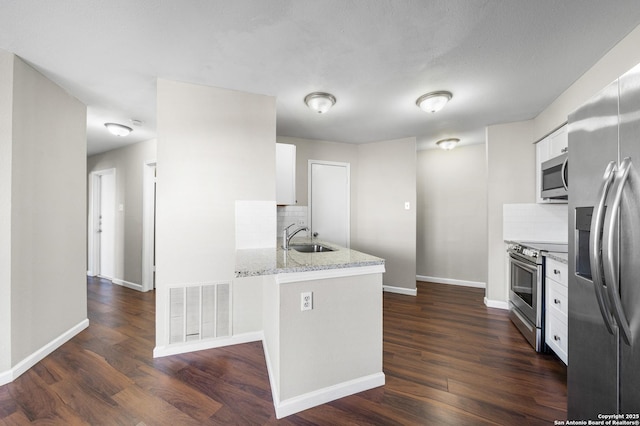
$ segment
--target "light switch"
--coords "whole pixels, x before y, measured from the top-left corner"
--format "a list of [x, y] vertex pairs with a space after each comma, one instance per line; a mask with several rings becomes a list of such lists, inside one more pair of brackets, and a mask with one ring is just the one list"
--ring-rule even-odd
[[404, 206], [405, 210], [410, 210], [410, 202], [406, 201]]

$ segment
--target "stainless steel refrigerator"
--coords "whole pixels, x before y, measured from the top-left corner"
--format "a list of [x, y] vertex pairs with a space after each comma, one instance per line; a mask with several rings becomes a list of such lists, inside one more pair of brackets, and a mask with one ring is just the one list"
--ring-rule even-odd
[[599, 419], [598, 415], [622, 413], [640, 414], [640, 66], [637, 66], [614, 82], [569, 116], [569, 207], [569, 304], [568, 359], [568, 419]]

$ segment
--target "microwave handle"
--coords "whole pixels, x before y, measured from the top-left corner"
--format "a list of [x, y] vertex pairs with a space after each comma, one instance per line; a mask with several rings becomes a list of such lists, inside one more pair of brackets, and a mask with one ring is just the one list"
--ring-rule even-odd
[[567, 172], [568, 160], [568, 156], [567, 156], [562, 165], [561, 171], [561, 175], [563, 186], [565, 190], [568, 190]]

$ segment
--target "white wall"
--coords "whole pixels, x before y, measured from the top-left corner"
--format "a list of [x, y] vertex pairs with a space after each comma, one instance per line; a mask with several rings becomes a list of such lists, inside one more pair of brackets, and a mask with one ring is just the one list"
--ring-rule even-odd
[[534, 121], [534, 131], [533, 140], [539, 140], [566, 121], [568, 115], [584, 103], [610, 83], [640, 62], [640, 26], [638, 26], [614, 47], [552, 103], [537, 116]]
[[418, 212], [417, 275], [428, 281], [483, 286], [487, 281], [487, 197], [486, 184], [487, 174], [486, 149], [484, 143], [459, 147], [452, 150], [431, 149], [418, 152], [417, 188], [418, 192]]
[[114, 272], [114, 278], [135, 285], [142, 285], [142, 260], [143, 180], [143, 171], [145, 161], [156, 160], [157, 141], [153, 139], [103, 153], [94, 155], [87, 158], [87, 177], [89, 178], [92, 172], [116, 168], [116, 206], [123, 205], [123, 210], [116, 211], [116, 218]]
[[[385, 259], [386, 270], [383, 280], [385, 286], [413, 290], [416, 286], [416, 138], [406, 138], [358, 145], [358, 169], [356, 177], [358, 194], [357, 201], [358, 211], [352, 248], [380, 257]], [[405, 202], [409, 203], [410, 209], [405, 209]]]
[[11, 368], [11, 251], [11, 194], [12, 158], [12, 135], [13, 101], [13, 65], [14, 55], [0, 49], [0, 375]]
[[234, 277], [235, 255], [235, 200], [273, 201], [275, 207], [275, 99], [271, 97], [159, 79], [158, 84], [158, 130], [157, 223], [156, 246], [157, 265], [156, 298], [156, 344], [161, 347], [169, 343], [165, 328], [168, 323], [166, 304], [169, 286], [190, 283], [231, 282]]
[[487, 242], [488, 263], [486, 297], [489, 302], [506, 302], [508, 298], [508, 284], [505, 274], [505, 259], [506, 254], [503, 236], [503, 204], [518, 203], [530, 203], [535, 202], [535, 146], [532, 142], [533, 132], [533, 120], [529, 121], [489, 126], [487, 132], [486, 156], [487, 160]]
[[[4, 316], [6, 321], [6, 296], [10, 296], [10, 336], [7, 340], [7, 322], [3, 321], [1, 347], [10, 349], [10, 360], [4, 348], [1, 352], [0, 367], [13, 367], [55, 341], [61, 344], [60, 337], [86, 323], [87, 313], [86, 286], [86, 188], [85, 184], [86, 164], [86, 107], [18, 58], [3, 52], [0, 58], [2, 69], [0, 90], [6, 91], [10, 87], [13, 94], [0, 99], [0, 110], [12, 118], [11, 127], [8, 132], [4, 119], [0, 132], [2, 153], [10, 155], [10, 166], [6, 168], [8, 159], [3, 156], [2, 183], [0, 188], [2, 240], [2, 274], [0, 280]], [[10, 212], [7, 212], [7, 184], [10, 185]], [[10, 231], [7, 235], [7, 217], [10, 221]]]
[[[382, 298], [380, 274], [365, 275], [286, 283], [279, 283], [278, 301], [272, 306], [278, 306], [279, 322], [279, 376], [279, 398], [283, 401], [328, 388], [382, 372]], [[300, 311], [300, 292], [313, 292], [313, 309], [309, 311]], [[310, 374], [304, 374], [310, 369]], [[276, 357], [271, 353], [270, 358]]]

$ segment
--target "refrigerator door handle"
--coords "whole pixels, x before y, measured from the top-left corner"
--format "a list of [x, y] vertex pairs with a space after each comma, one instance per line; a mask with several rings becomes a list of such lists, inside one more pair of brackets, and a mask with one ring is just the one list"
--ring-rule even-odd
[[617, 247], [613, 246], [619, 241], [615, 238], [618, 223], [619, 211], [623, 190], [628, 177], [632, 165], [631, 160], [628, 156], [622, 161], [616, 176], [616, 182], [612, 191], [614, 196], [613, 201], [606, 215], [609, 223], [605, 226], [603, 236], [603, 261], [605, 279], [610, 301], [613, 308], [613, 314], [620, 329], [624, 341], [631, 346], [631, 334], [628, 321], [623, 310], [621, 298], [618, 287], [619, 274], [618, 276], [619, 259], [617, 251]]
[[610, 303], [608, 299], [608, 295], [604, 292], [604, 280], [602, 266], [602, 241], [601, 237], [605, 218], [605, 204], [611, 185], [615, 179], [616, 163], [612, 160], [606, 167], [598, 194], [598, 204], [595, 206], [591, 223], [589, 243], [589, 253], [592, 279], [595, 293], [599, 308], [605, 325], [610, 334], [614, 334], [615, 327], [611, 313]]

